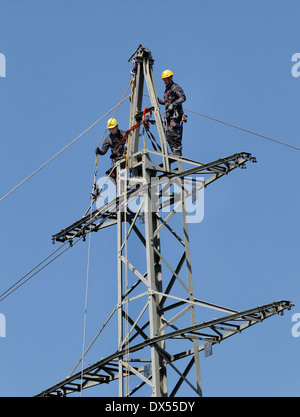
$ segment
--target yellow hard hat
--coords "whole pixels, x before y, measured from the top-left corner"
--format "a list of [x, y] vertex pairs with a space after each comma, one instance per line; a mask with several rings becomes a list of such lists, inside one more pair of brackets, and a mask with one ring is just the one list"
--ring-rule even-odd
[[117, 120], [113, 118], [110, 118], [107, 123], [107, 128], [110, 129], [116, 127], [118, 124]]
[[173, 72], [167, 69], [168, 70], [163, 71], [162, 75], [162, 79], [170, 77], [174, 75]]

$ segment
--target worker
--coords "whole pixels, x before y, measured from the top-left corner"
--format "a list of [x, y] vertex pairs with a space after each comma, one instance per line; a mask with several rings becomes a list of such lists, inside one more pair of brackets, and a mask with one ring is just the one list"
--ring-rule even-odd
[[[111, 117], [107, 122], [107, 127], [111, 133], [105, 138], [101, 150], [98, 146], [95, 150], [96, 155], [105, 155], [109, 148], [111, 148], [111, 153], [110, 157], [112, 160], [112, 166], [114, 166], [117, 160], [125, 155], [127, 150], [126, 141], [123, 142], [122, 139], [126, 137], [126, 132], [119, 129], [117, 120]], [[110, 169], [105, 173], [111, 173], [114, 180], [116, 176], [115, 174], [115, 170]]]
[[166, 136], [173, 155], [182, 155], [182, 133], [181, 122], [184, 115], [183, 112], [182, 103], [185, 102], [186, 98], [185, 94], [182, 88], [177, 84], [173, 82], [173, 72], [169, 70], [165, 70], [162, 74], [162, 78], [166, 86], [163, 99], [158, 99], [159, 103], [165, 105], [166, 115]]

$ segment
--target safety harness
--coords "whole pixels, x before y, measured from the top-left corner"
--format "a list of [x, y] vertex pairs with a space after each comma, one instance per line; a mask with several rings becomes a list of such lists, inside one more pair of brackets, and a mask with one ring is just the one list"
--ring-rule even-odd
[[149, 114], [149, 110], [148, 108], [144, 108], [142, 112], [143, 116], [141, 122], [136, 124], [129, 128], [123, 136], [118, 144], [113, 148], [113, 152], [117, 150], [118, 148], [124, 144], [130, 132], [134, 130], [140, 126], [142, 123], [153, 147], [156, 152], [157, 150], [157, 146], [160, 151], [161, 151], [161, 147], [160, 146], [157, 142], [154, 136], [150, 130], [149, 117], [150, 117], [152, 113], [151, 111], [149, 116], [147, 116], [147, 110]]

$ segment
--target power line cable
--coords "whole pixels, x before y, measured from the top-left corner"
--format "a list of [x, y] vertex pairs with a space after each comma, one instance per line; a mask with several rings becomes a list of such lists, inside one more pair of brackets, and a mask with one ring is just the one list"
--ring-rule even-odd
[[[224, 121], [215, 118], [198, 112], [188, 109], [184, 108], [184, 110], [201, 116], [209, 119], [226, 125], [243, 131], [257, 136], [274, 142], [297, 150], [300, 150], [300, 148], [278, 140], [264, 135], [258, 133], [241, 127]], [[142, 95], [149, 97], [149, 95], [145, 94]], [[161, 113], [162, 116], [165, 113]]]
[[300, 148], [289, 144], [267, 136], [259, 134], [260, 133], [254, 132], [249, 130], [218, 119], [214, 118], [210, 116], [205, 115], [192, 110], [186, 109], [184, 109], [184, 110], [201, 116], [218, 122], [229, 126], [243, 131], [260, 137], [266, 139], [280, 144], [297, 150], [300, 150]]
[[[66, 242], [62, 245], [48, 256], [42, 261], [37, 265], [21, 278], [10, 287], [3, 293], [0, 296], [0, 301], [6, 297], [2, 298], [2, 297], [11, 290], [18, 284], [23, 280], [36, 269], [41, 265], [48, 259], [63, 247], [67, 242]], [[13, 292], [12, 290], [11, 292]]]
[[130, 95], [129, 95], [123, 99], [122, 100], [122, 101], [115, 106], [104, 115], [96, 121], [84, 131], [53, 156], [47, 161], [42, 165], [23, 180], [6, 194], [0, 199], [0, 203], [1, 202], [12, 193], [38, 172], [54, 159], [69, 147], [92, 128], [101, 121], [110, 113], [118, 107], [122, 103], [130, 97]]
[[[68, 247], [36, 271], [35, 270], [58, 251], [68, 242], [63, 243], [58, 249], [53, 252], [42, 261], [35, 267], [16, 282], [13, 285], [0, 295], [0, 302], [2, 301], [19, 288], [32, 278], [47, 266], [59, 257], [64, 253], [72, 247], [70, 246]], [[74, 242], [72, 246], [74, 246], [78, 241], [82, 239], [82, 237], [81, 237], [76, 241]], [[31, 276], [30, 274], [34, 271], [35, 271]], [[24, 278], [28, 277], [27, 279]]]
[[[72, 247], [82, 239], [83, 239], [84, 235], [82, 235], [71, 245], [65, 249], [60, 253], [44, 265], [43, 265], [43, 264], [57, 252], [63, 248], [67, 243], [71, 243], [67, 239], [59, 248], [54, 251], [44, 259], [37, 265], [26, 274], [0, 295], [0, 302], [2, 301], [28, 281], [39, 272], [55, 260]], [[81, 230], [79, 230], [72, 236], [72, 240], [77, 237]], [[97, 211], [93, 215], [91, 214], [90, 221], [97, 217]], [[35, 272], [34, 272], [41, 264], [43, 266]], [[25, 280], [26, 276], [28, 278]], [[88, 232], [91, 233], [91, 231]]]

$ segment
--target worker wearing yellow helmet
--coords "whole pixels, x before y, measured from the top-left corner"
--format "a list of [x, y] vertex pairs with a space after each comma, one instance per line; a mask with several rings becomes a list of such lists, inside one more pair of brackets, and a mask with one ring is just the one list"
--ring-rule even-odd
[[101, 149], [96, 148], [95, 153], [99, 155], [105, 155], [109, 148], [112, 148], [111, 159], [116, 159], [122, 157], [126, 148], [124, 143], [119, 144], [126, 133], [125, 131], [119, 129], [118, 123], [115, 118], [110, 118], [107, 122], [107, 129], [109, 129], [110, 133], [105, 139]]
[[107, 122], [107, 128], [110, 129], [114, 129], [117, 125], [118, 127], [118, 123], [116, 119], [112, 118], [110, 118]]
[[110, 133], [105, 139], [100, 150], [98, 146], [95, 150], [96, 155], [105, 155], [109, 148], [111, 148], [111, 153], [110, 157], [112, 160], [112, 165], [114, 165], [117, 160], [122, 157], [126, 154], [126, 148], [127, 148], [125, 139], [126, 137], [126, 131], [120, 130], [118, 124], [117, 120], [114, 118], [110, 118], [107, 122], [107, 129], [109, 129]]
[[162, 75], [162, 79], [164, 80], [173, 76], [174, 76], [173, 72], [170, 70], [166, 70], [164, 71], [163, 71]]
[[165, 105], [166, 115], [166, 137], [169, 145], [171, 149], [172, 154], [182, 156], [182, 128], [181, 123], [183, 116], [183, 111], [182, 104], [186, 99], [185, 93], [181, 87], [177, 84], [173, 82], [174, 73], [168, 69], [162, 72], [162, 79], [165, 85], [164, 99], [158, 99], [160, 104]]

